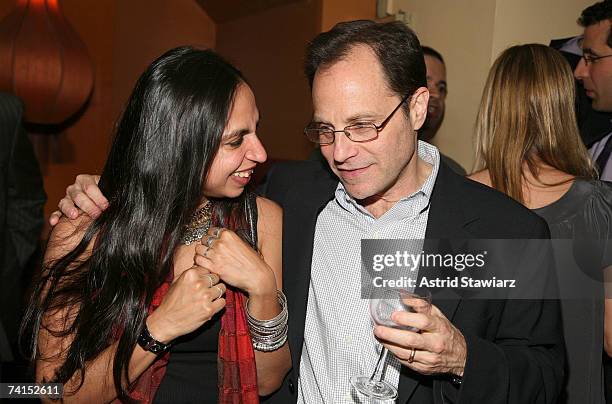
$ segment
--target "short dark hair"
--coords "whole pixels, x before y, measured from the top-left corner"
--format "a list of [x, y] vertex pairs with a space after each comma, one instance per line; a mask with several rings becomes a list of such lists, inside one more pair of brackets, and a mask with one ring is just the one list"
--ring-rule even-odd
[[[612, 0], [606, 0], [594, 4], [590, 6], [583, 10], [580, 16], [577, 21], [579, 25], [585, 28], [605, 20], [612, 20]], [[608, 34], [607, 45], [612, 48], [612, 30], [609, 30]]]
[[442, 64], [445, 64], [444, 60], [442, 56], [439, 52], [432, 48], [428, 46], [422, 46], [422, 50], [424, 55], [428, 55], [438, 59]]
[[401, 97], [410, 96], [420, 87], [426, 87], [426, 70], [422, 50], [417, 37], [406, 25], [398, 21], [383, 23], [378, 23], [368, 20], [358, 20], [347, 22], [338, 23], [329, 31], [320, 34], [308, 45], [306, 53], [305, 73], [312, 88], [314, 77], [318, 69], [327, 67], [345, 58], [354, 47], [360, 45], [365, 45], [373, 50], [382, 66], [390, 90], [394, 92]]

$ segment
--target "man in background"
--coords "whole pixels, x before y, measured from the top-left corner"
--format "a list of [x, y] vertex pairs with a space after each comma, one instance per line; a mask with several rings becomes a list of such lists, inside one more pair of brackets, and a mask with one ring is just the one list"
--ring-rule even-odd
[[[426, 142], [430, 143], [437, 133], [443, 121], [445, 112], [445, 102], [448, 90], [446, 75], [446, 69], [443, 57], [439, 52], [432, 48], [424, 45], [422, 49], [424, 57], [426, 68], [427, 87], [430, 95], [428, 106], [427, 118], [423, 126], [418, 133], [418, 138]], [[457, 162], [444, 154], [440, 153], [441, 160], [447, 164], [452, 170], [461, 175], [466, 175], [465, 169]]]
[[28, 138], [21, 125], [23, 108], [21, 102], [13, 95], [6, 93], [0, 93], [0, 309], [0, 377], [2, 377], [2, 368], [5, 368], [5, 377], [7, 363], [13, 362], [16, 358], [14, 348], [19, 326], [21, 309], [23, 272], [28, 262], [37, 248], [43, 223], [43, 206], [46, 200], [39, 166]]
[[[581, 81], [587, 96], [592, 100], [591, 104], [593, 111], [612, 113], [612, 34], [611, 30], [612, 8], [612, 1], [606, 1], [598, 2], [584, 9], [578, 19], [578, 23], [584, 28], [582, 44], [582, 57], [575, 69], [574, 74], [576, 79]], [[585, 141], [600, 173], [600, 179], [612, 182], [612, 163], [610, 158], [612, 153], [612, 133], [608, 127], [608, 131], [595, 131], [598, 135], [591, 144]], [[606, 402], [612, 402], [612, 361], [604, 355], [605, 390]], [[606, 299], [606, 311], [608, 308], [610, 300]]]
[[[574, 72], [575, 77], [582, 82], [587, 95], [592, 101], [592, 107], [595, 111], [606, 112], [612, 112], [612, 35], [611, 31], [612, 7], [612, 1], [608, 0], [596, 3], [585, 9], [579, 18], [578, 23], [585, 28], [581, 47], [583, 55]], [[612, 131], [590, 145], [589, 151], [599, 170], [601, 180], [612, 181], [612, 164], [610, 160], [612, 152]]]

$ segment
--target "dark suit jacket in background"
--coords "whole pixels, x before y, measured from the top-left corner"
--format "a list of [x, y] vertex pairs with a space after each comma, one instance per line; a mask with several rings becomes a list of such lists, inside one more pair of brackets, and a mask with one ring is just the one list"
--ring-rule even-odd
[[46, 200], [39, 166], [28, 138], [21, 124], [23, 108], [19, 99], [10, 94], [0, 92], [0, 362], [12, 360], [12, 354], [6, 345], [15, 341], [19, 322], [22, 297], [22, 275], [24, 267], [37, 247], [43, 223], [43, 206]]
[[[558, 302], [554, 300], [520, 301], [465, 300], [453, 298], [436, 300], [436, 296], [433, 301], [463, 334], [467, 344], [467, 359], [463, 383], [460, 389], [453, 386], [447, 376], [427, 377], [403, 368], [400, 378], [398, 403], [516, 403], [553, 403], [560, 391], [563, 377], [564, 350]], [[284, 208], [283, 257], [283, 285], [288, 298], [289, 316], [289, 342], [293, 365], [280, 390], [269, 398], [267, 402], [288, 404], [296, 401], [299, 366], [303, 342], [315, 227], [318, 214], [333, 197], [338, 180], [325, 165], [319, 162], [307, 161], [280, 164], [274, 167], [268, 175], [266, 196], [278, 202]], [[459, 238], [468, 239], [514, 239], [549, 238], [549, 231], [544, 221], [516, 202], [501, 193], [457, 175], [442, 162], [431, 198], [426, 235], [427, 239]]]

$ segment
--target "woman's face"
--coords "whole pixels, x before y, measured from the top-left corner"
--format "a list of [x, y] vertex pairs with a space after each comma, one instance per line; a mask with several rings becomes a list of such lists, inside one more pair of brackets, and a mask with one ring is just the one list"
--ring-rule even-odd
[[204, 195], [210, 197], [227, 197], [232, 198], [240, 195], [250, 180], [256, 165], [265, 162], [267, 157], [266, 152], [256, 133], [259, 117], [254, 95], [249, 86], [245, 84], [240, 84], [236, 91], [235, 98], [229, 114], [229, 118], [222, 137], [220, 146], [212, 164], [204, 186]]

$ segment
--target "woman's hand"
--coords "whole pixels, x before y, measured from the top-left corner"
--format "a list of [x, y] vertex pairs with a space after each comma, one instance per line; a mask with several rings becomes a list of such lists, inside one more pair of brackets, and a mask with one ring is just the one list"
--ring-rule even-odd
[[174, 281], [159, 307], [147, 317], [147, 326], [152, 336], [157, 340], [163, 343], [168, 343], [178, 337], [192, 332], [208, 321], [218, 312], [225, 307], [226, 300], [222, 297], [226, 289], [224, 284], [219, 282], [219, 277], [204, 268], [195, 266], [186, 270]]
[[248, 293], [250, 297], [257, 296], [272, 296], [276, 297], [277, 285], [273, 271], [266, 263], [258, 252], [256, 251], [235, 233], [230, 230], [219, 228], [211, 228], [208, 233], [202, 240], [201, 244], [196, 247], [195, 263], [215, 274], [224, 282]]

